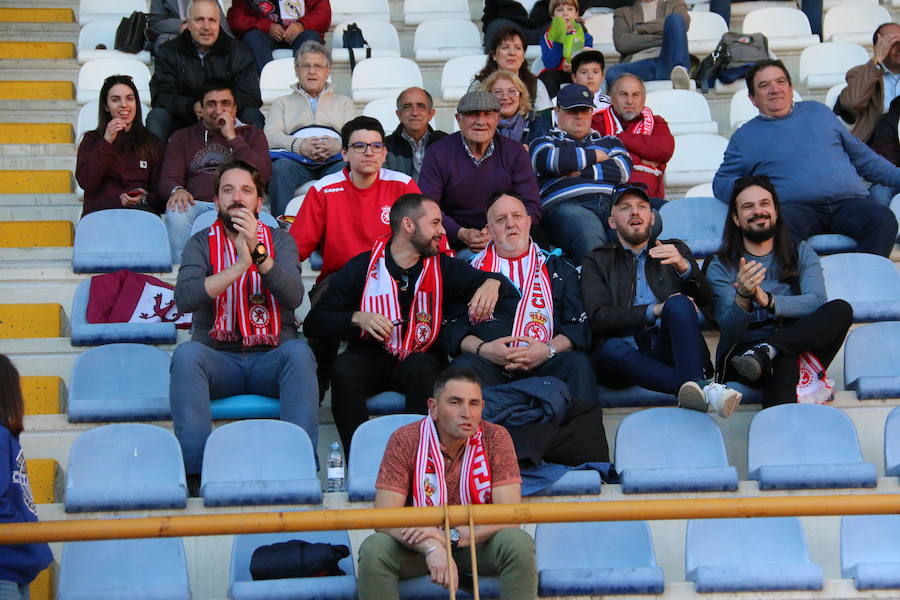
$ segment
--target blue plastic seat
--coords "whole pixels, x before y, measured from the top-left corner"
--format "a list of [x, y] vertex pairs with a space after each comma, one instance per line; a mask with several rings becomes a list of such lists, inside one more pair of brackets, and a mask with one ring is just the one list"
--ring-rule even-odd
[[842, 578], [855, 579], [855, 585], [858, 590], [900, 588], [900, 515], [849, 515], [842, 518], [841, 531], [841, 562]]
[[346, 574], [342, 576], [295, 578], [253, 581], [250, 572], [250, 561], [254, 550], [261, 546], [298, 539], [312, 543], [326, 543], [350, 546], [349, 538], [346, 531], [299, 531], [269, 534], [236, 535], [233, 542], [230, 568], [228, 598], [232, 600], [266, 600], [281, 599], [302, 600], [352, 600], [356, 598], [356, 579], [352, 554], [339, 561], [338, 565]]
[[820, 566], [810, 562], [800, 521], [795, 517], [768, 518], [702, 519], [688, 521], [685, 540], [685, 566], [686, 580], [695, 583], [697, 592], [721, 592], [795, 590], [821, 590], [823, 585], [823, 574]]
[[865, 325], [850, 331], [845, 341], [844, 362], [844, 376], [846, 389], [856, 391], [858, 399], [883, 398], [894, 398], [900, 396], [900, 363], [895, 359], [900, 353], [900, 322], [885, 322]]
[[600, 473], [592, 469], [585, 469], [583, 470], [569, 470], [562, 477], [546, 488], [536, 493], [529, 495], [534, 497], [547, 496], [588, 495], [600, 495], [602, 483]]
[[70, 375], [67, 413], [70, 422], [137, 421], [171, 419], [169, 400], [169, 375], [170, 355], [157, 347], [140, 344], [110, 344], [88, 349], [76, 358]]
[[853, 322], [862, 322], [900, 320], [900, 275], [891, 259], [871, 254], [859, 253], [842, 253], [821, 258], [828, 300], [843, 299], [850, 303], [853, 309]]
[[170, 322], [142, 323], [88, 323], [86, 317], [90, 291], [91, 280], [84, 280], [79, 283], [74, 294], [70, 313], [71, 341], [72, 346], [89, 346], [124, 342], [156, 344], [173, 344], [176, 340], [176, 329], [175, 324]]
[[538, 592], [541, 597], [564, 596], [592, 596], [612, 594], [659, 594], [664, 592], [664, 578], [662, 569], [656, 565], [654, 548], [648, 525], [643, 521], [614, 522], [538, 523], [535, 532], [536, 560], [539, 581]]
[[706, 414], [678, 408], [653, 408], [630, 414], [623, 419], [616, 432], [615, 461], [624, 493], [680, 492], [695, 491], [735, 491], [738, 485], [738, 470], [728, 464], [722, 433], [712, 418]]
[[403, 394], [393, 391], [385, 391], [367, 399], [367, 408], [370, 415], [387, 415], [401, 413], [405, 412], [405, 398]]
[[280, 400], [276, 398], [254, 394], [240, 394], [211, 400], [211, 415], [213, 420], [258, 419], [280, 419]]
[[[195, 219], [191, 228], [191, 236], [201, 230], [210, 227], [217, 218], [218, 214], [216, 210], [212, 210], [200, 214]], [[269, 213], [262, 210], [259, 214], [259, 220], [264, 224], [274, 229], [278, 229], [280, 226], [277, 220]]]
[[813, 250], [820, 255], [827, 255], [839, 253], [856, 252], [857, 248], [857, 242], [848, 236], [840, 234], [818, 234], [810, 237], [808, 241]]
[[785, 404], [764, 409], [755, 416], [750, 425], [748, 440], [748, 478], [758, 481], [760, 490], [785, 489], [841, 488], [867, 488], [876, 486], [877, 478], [875, 466], [864, 462], [855, 427], [845, 412], [830, 406], [814, 404]]
[[133, 539], [69, 542], [63, 548], [56, 600], [95, 600], [99, 598], [115, 598], [119, 600], [189, 600], [191, 596], [184, 545], [181, 538], [152, 538], [148, 539]]
[[168, 508], [183, 508], [186, 503], [187, 490], [181, 449], [174, 434], [160, 427], [143, 424], [128, 423], [101, 426], [86, 431], [79, 436], [71, 446], [66, 474], [65, 501], [65, 512], [105, 511]]
[[633, 386], [625, 388], [610, 388], [598, 384], [598, 402], [603, 407], [638, 407], [661, 406], [672, 406], [676, 404], [675, 395], [658, 392], [637, 386]]
[[886, 419], [884, 433], [884, 444], [885, 474], [888, 476], [900, 476], [900, 407], [895, 407], [891, 411]]
[[663, 221], [663, 230], [659, 239], [677, 238], [685, 242], [696, 258], [704, 258], [716, 252], [721, 244], [724, 225], [727, 215], [727, 205], [713, 197], [686, 197], [667, 202], [659, 211]]
[[377, 417], [366, 422], [356, 429], [353, 435], [348, 461], [347, 480], [347, 488], [350, 501], [373, 501], [375, 496], [375, 483], [380, 465], [388, 440], [395, 430], [402, 426], [422, 419], [422, 415], [398, 414]]
[[315, 454], [307, 433], [298, 425], [278, 420], [254, 420], [235, 421], [215, 429], [207, 439], [203, 457], [201, 491], [205, 506], [259, 505], [264, 504], [318, 504], [322, 498], [321, 486], [317, 476]]
[[[404, 600], [444, 600], [449, 597], [448, 590], [432, 582], [429, 575], [399, 581], [399, 597]], [[499, 578], [484, 575], [479, 572], [479, 590], [480, 598], [491, 599], [500, 599], [500, 585]], [[457, 599], [470, 599], [475, 597], [467, 591], [459, 589], [456, 594]]]
[[101, 273], [127, 269], [138, 272], [171, 272], [172, 261], [166, 228], [159, 216], [147, 211], [130, 209], [110, 209], [93, 212], [82, 217], [76, 228], [73, 249], [72, 268], [75, 273]]

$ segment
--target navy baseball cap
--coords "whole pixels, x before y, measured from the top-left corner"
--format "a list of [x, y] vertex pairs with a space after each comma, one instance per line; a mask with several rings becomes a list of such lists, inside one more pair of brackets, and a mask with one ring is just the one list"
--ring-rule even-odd
[[639, 196], [650, 203], [650, 199], [646, 185], [640, 182], [632, 182], [634, 183], [619, 184], [613, 188], [612, 199], [612, 206], [614, 206], [621, 200], [623, 196], [631, 194]]
[[557, 106], [564, 109], [570, 109], [580, 107], [596, 108], [593, 99], [593, 94], [583, 85], [572, 83], [561, 88], [557, 96]]

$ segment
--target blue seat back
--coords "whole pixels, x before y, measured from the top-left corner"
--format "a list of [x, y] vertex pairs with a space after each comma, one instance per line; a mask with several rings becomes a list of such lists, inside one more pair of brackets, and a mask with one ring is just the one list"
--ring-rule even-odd
[[896, 359], [900, 351], [900, 322], [885, 322], [863, 325], [849, 332], [845, 341], [844, 362], [844, 377], [847, 389], [859, 390], [860, 386], [871, 387], [865, 384], [875, 382], [874, 377], [883, 384], [894, 380], [898, 388], [885, 390], [889, 397], [897, 396], [900, 391], [900, 366]]
[[890, 412], [885, 422], [884, 437], [885, 474], [888, 476], [896, 476], [900, 475], [900, 407], [895, 407]]
[[695, 257], [699, 258], [711, 255], [718, 249], [721, 243], [725, 220], [727, 216], [727, 205], [712, 197], [687, 197], [667, 202], [659, 211], [663, 221], [663, 230], [660, 236], [661, 239], [675, 238], [680, 239], [688, 245]]
[[881, 321], [900, 319], [900, 277], [894, 264], [890, 259], [872, 254], [856, 253], [845, 253], [823, 257], [821, 261], [823, 269], [828, 299], [843, 299], [850, 303], [853, 309], [854, 322]]
[[422, 419], [422, 415], [395, 414], [377, 417], [366, 422], [356, 429], [353, 435], [348, 462], [347, 479], [347, 488], [350, 501], [369, 501], [374, 499], [375, 493], [375, 482], [388, 439], [395, 430], [402, 426]]
[[[216, 209], [199, 214], [195, 219], [191, 228], [191, 236], [202, 230], [211, 226], [218, 216]], [[280, 228], [278, 221], [269, 213], [265, 211], [260, 211], [259, 216], [259, 220], [264, 224], [274, 229]]]
[[77, 286], [74, 294], [70, 314], [71, 342], [73, 346], [82, 346], [129, 342], [134, 343], [163, 344], [174, 344], [176, 340], [176, 328], [174, 323], [168, 322], [142, 323], [88, 323], [86, 317], [90, 294], [91, 280], [83, 280]]
[[858, 246], [855, 240], [846, 235], [838, 234], [818, 234], [810, 237], [808, 241], [813, 250], [820, 255], [825, 255], [848, 252], [855, 252]]
[[841, 530], [841, 572], [843, 578], [855, 580], [856, 588], [862, 590], [871, 589], [900, 588], [900, 515], [850, 515], [842, 517]]
[[254, 418], [265, 419], [276, 419], [280, 417], [280, 399], [254, 394], [241, 394], [232, 396], [211, 400], [211, 417], [216, 420], [250, 419]]
[[75, 233], [72, 264], [74, 273], [100, 273], [126, 269], [139, 272], [171, 272], [172, 261], [166, 228], [159, 216], [147, 211], [130, 209], [108, 209], [94, 212], [83, 216], [77, 225]]

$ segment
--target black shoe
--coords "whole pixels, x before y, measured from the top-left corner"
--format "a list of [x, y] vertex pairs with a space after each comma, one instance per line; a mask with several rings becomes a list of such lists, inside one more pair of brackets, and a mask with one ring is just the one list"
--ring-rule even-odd
[[731, 364], [740, 375], [750, 381], [755, 381], [759, 379], [763, 373], [769, 370], [771, 362], [766, 348], [762, 345], [758, 345], [753, 347], [740, 356], [732, 357]]

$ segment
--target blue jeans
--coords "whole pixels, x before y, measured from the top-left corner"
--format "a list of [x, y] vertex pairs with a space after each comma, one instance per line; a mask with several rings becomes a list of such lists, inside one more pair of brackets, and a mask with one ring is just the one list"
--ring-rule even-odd
[[211, 430], [211, 413], [210, 400], [241, 394], [256, 394], [281, 398], [281, 420], [293, 423], [303, 428], [309, 436], [315, 451], [318, 441], [318, 391], [315, 360], [307, 342], [293, 338], [268, 351], [246, 352], [218, 351], [199, 342], [189, 341], [178, 346], [173, 355], [170, 370], [170, 400], [174, 429], [182, 449], [187, 474], [197, 474], [201, 472], [204, 447]]
[[636, 385], [662, 393], [676, 394], [681, 385], [688, 381], [698, 381], [704, 379], [703, 369], [705, 361], [704, 342], [700, 329], [696, 308], [686, 295], [677, 295], [666, 299], [659, 321], [659, 330], [651, 334], [637, 334], [638, 349], [619, 337], [608, 339], [593, 352], [592, 356], [599, 382], [610, 387], [623, 387]]
[[216, 209], [214, 202], [195, 201], [185, 212], [169, 209], [165, 212], [165, 221], [168, 234], [173, 264], [180, 264], [183, 248], [190, 236], [193, 223], [198, 216], [206, 212]]
[[659, 57], [623, 63], [609, 67], [606, 77], [607, 89], [611, 89], [612, 84], [622, 73], [631, 73], [645, 81], [670, 79], [672, 69], [678, 64], [690, 70], [690, 56], [688, 51], [687, 34], [687, 25], [684, 18], [677, 14], [671, 14], [664, 20], [661, 53]]
[[[810, 23], [812, 33], [821, 36], [822, 34], [822, 24], [823, 0], [801, 0], [801, 9], [807, 17]], [[726, 24], [730, 26], [730, 17], [732, 0], [710, 0], [710, 11], [719, 14], [725, 20]]]
[[290, 201], [294, 198], [296, 189], [309, 181], [318, 179], [324, 176], [341, 170], [347, 164], [343, 161], [339, 160], [317, 166], [302, 163], [289, 158], [281, 158], [272, 162], [272, 176], [269, 186], [270, 206], [272, 214], [277, 217], [283, 215]]
[[887, 256], [891, 253], [898, 231], [898, 224], [896, 218], [890, 208], [871, 198], [853, 198], [831, 202], [803, 203], [789, 202], [781, 205], [780, 212], [792, 235], [797, 240], [805, 240], [813, 235], [831, 233], [843, 234], [852, 238], [857, 242], [857, 251]]
[[291, 48], [293, 55], [305, 41], [314, 41], [324, 44], [324, 40], [318, 32], [313, 30], [306, 30], [302, 32], [296, 37], [292, 43], [275, 41], [269, 34], [258, 29], [251, 29], [244, 34], [242, 40], [250, 49], [254, 57], [257, 66], [258, 72], [261, 72], [264, 66], [273, 59], [272, 55], [274, 50], [280, 48]]
[[580, 265], [585, 254], [598, 247], [607, 243], [606, 227], [608, 226], [609, 200], [606, 195], [596, 194], [555, 202], [543, 208], [541, 225], [552, 243], [565, 251], [576, 265]]
[[13, 581], [5, 580], [0, 580], [0, 600], [29, 600], [29, 584], [24, 584], [21, 585]]

